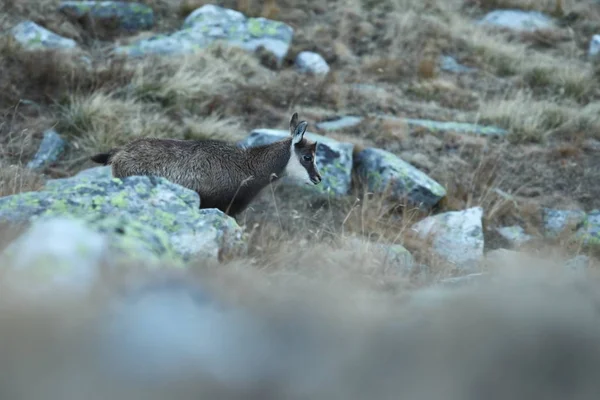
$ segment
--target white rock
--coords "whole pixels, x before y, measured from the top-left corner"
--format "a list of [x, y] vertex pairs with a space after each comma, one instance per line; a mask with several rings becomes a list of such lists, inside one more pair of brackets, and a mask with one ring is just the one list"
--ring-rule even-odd
[[534, 11], [510, 10], [495, 10], [485, 15], [479, 23], [495, 26], [524, 31], [534, 31], [540, 29], [547, 29], [555, 27], [552, 19], [546, 15], [542, 13]]
[[455, 264], [457, 268], [466, 272], [476, 272], [478, 264], [484, 253], [484, 239], [482, 225], [483, 210], [480, 206], [461, 211], [452, 211], [425, 218], [413, 225], [412, 229], [416, 231], [422, 240], [431, 235], [433, 242], [433, 250], [441, 257], [451, 263]]
[[590, 42], [589, 49], [589, 55], [592, 57], [598, 56], [600, 53], [600, 34], [595, 34], [592, 38]]
[[330, 68], [328, 64], [320, 54], [312, 52], [307, 51], [303, 51], [298, 54], [295, 61], [297, 67], [300, 71], [305, 73], [320, 74], [326, 74], [329, 72]]

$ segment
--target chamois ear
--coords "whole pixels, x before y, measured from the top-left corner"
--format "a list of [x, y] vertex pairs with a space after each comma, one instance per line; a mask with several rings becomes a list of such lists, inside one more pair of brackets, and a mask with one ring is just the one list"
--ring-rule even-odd
[[297, 144], [301, 142], [303, 138], [303, 136], [307, 128], [308, 123], [305, 121], [301, 121], [296, 127], [293, 132], [293, 137], [292, 142], [293, 144]]
[[290, 122], [290, 134], [293, 135], [296, 127], [298, 123], [298, 114], [296, 111], [292, 116]]

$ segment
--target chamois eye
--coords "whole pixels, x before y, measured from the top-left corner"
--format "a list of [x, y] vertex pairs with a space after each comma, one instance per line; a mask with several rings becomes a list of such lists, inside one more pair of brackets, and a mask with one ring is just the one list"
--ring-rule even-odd
[[312, 161], [312, 156], [310, 155], [304, 155], [303, 157], [305, 161], [310, 162]]

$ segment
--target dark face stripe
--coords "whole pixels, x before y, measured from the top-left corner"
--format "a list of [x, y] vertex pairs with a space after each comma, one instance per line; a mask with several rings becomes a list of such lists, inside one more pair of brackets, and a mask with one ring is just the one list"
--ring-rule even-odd
[[317, 142], [310, 142], [305, 139], [304, 138], [301, 142], [295, 145], [295, 152], [302, 166], [307, 170], [310, 180], [315, 184], [321, 183], [322, 178], [315, 163], [316, 155], [316, 150]]

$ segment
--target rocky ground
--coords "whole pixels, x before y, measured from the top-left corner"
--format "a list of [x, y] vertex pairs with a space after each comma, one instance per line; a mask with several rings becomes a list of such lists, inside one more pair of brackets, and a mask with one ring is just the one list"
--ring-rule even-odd
[[[116, 2], [0, 0], [0, 221], [3, 225], [2, 255], [6, 273], [37, 293], [49, 281], [87, 292], [100, 286], [126, 292], [149, 283], [129, 270], [153, 268], [187, 276], [183, 284], [195, 287], [195, 274], [216, 274], [212, 288], [244, 299], [264, 296], [278, 303], [291, 287], [307, 285], [310, 293], [344, 293], [337, 313], [384, 336], [395, 329], [382, 323], [398, 316], [388, 310], [429, 296], [430, 290], [488, 284], [508, 272], [522, 283], [531, 270], [565, 274], [564, 280], [596, 277], [600, 246], [600, 2], [589, 0], [422, 0], [240, 1], [156, 0]], [[324, 180], [319, 187], [300, 187], [287, 180], [267, 189], [237, 221], [216, 210], [197, 208], [203, 199], [186, 189], [157, 177], [111, 178], [109, 169], [92, 164], [88, 157], [139, 137], [218, 138], [253, 146], [282, 138], [293, 111], [309, 122], [308, 138], [318, 140], [317, 163]], [[291, 370], [273, 375], [277, 366], [248, 380], [261, 398], [278, 395], [273, 380], [290, 399], [312, 386]], [[341, 373], [343, 349], [334, 348], [329, 373], [340, 373], [333, 386], [315, 384], [314, 396], [330, 399], [334, 385], [352, 387], [353, 373]], [[494, 322], [515, 311], [515, 327], [542, 301], [526, 297], [524, 310], [493, 308], [474, 309], [472, 319], [491, 311]], [[205, 327], [191, 324], [186, 337], [156, 336], [188, 349], [190, 337], [206, 336]], [[441, 384], [445, 398], [468, 398], [465, 377], [456, 375], [454, 391]], [[288, 347], [290, 338], [277, 330], [305, 320], [292, 318], [275, 327], [259, 321]], [[388, 397], [388, 377], [369, 377], [367, 386]], [[285, 365], [320, 362], [314, 347], [304, 342], [297, 345], [317, 358], [300, 361], [294, 353]], [[147, 307], [197, 307], [162, 297]], [[246, 374], [222, 366], [226, 388], [236, 391], [229, 378]], [[439, 323], [458, 337], [465, 326], [442, 318]], [[557, 327], [562, 316], [552, 302], [547, 317]], [[206, 357], [226, 358], [224, 350], [196, 349]], [[350, 334], [348, 348], [376, 333]], [[162, 324], [143, 320], [146, 311], [155, 319], [156, 308], [137, 310], [141, 324]], [[575, 297], [570, 303], [578, 317], [587, 302]], [[230, 362], [248, 366], [257, 355], [247, 354]], [[416, 383], [412, 396], [437, 397]], [[436, 375], [434, 358], [417, 371]], [[482, 299], [484, 291], [464, 294], [473, 304]], [[504, 395], [513, 398], [525, 388], [508, 386]], [[319, 329], [306, 335], [340, 334], [326, 323], [326, 333]], [[265, 352], [279, 351], [254, 338], [245, 344], [266, 346]], [[373, 322], [358, 311], [364, 309], [383, 318]], [[524, 345], [516, 339], [493, 349]], [[383, 340], [382, 352], [399, 344]], [[409, 323], [408, 343], [418, 330]], [[494, 335], [482, 328], [473, 338]], [[394, 360], [391, 371], [407, 366]], [[593, 351], [586, 363], [597, 364]], [[482, 361], [474, 359], [461, 373]], [[455, 320], [472, 323], [458, 313]], [[498, 302], [507, 302], [499, 290]]]

